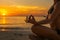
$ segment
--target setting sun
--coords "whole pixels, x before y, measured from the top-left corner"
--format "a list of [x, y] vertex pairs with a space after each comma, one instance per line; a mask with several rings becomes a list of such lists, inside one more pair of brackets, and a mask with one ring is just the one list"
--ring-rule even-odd
[[4, 12], [2, 15], [6, 15]]
[[1, 15], [5, 16], [6, 14], [7, 16], [7, 10], [5, 9], [0, 9]]
[[41, 13], [41, 15], [47, 12], [47, 9], [45, 7], [35, 6], [29, 6], [25, 5], [27, 6], [21, 5], [12, 5], [8, 6], [4, 6], [0, 7], [0, 16], [25, 16], [31, 14], [36, 15], [40, 15]]

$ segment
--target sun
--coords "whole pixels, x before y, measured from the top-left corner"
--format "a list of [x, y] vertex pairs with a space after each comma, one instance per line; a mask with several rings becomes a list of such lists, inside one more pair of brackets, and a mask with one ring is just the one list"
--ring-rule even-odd
[[4, 12], [2, 15], [6, 15]]
[[5, 9], [0, 9], [1, 15], [5, 16], [6, 14], [7, 16], [7, 10]]

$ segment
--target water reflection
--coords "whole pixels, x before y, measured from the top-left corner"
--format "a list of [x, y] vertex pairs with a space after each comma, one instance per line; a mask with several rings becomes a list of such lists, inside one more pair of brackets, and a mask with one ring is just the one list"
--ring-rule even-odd
[[2, 18], [2, 24], [5, 24], [6, 22], [6, 17], [4, 15]]
[[[2, 19], [0, 20], [2, 20], [0, 24], [1, 25], [7, 24], [6, 23], [6, 17], [4, 16], [2, 16]], [[0, 27], [0, 31], [6, 31], [3, 27], [3, 29]], [[4, 27], [6, 26], [2, 26]]]
[[[19, 17], [20, 16], [14, 17], [16, 16], [12, 17], [7, 16], [9, 17], [5, 16], [1, 16], [3, 17], [0, 17], [0, 30], [5, 31], [9, 31], [7, 30], [11, 31], [15, 31], [13, 30], [18, 31], [23, 28], [27, 29], [26, 28], [28, 28], [28, 29], [31, 28], [32, 24], [26, 23], [25, 23], [24, 19], [25, 21], [25, 17], [23, 16], [22, 18], [21, 16]], [[39, 21], [45, 19], [44, 17], [35, 17], [37, 21]], [[4, 29], [6, 28], [16, 28], [14, 29]], [[2, 29], [1, 30], [1, 28], [2, 28]], [[18, 29], [18, 28], [19, 28], [20, 29]]]

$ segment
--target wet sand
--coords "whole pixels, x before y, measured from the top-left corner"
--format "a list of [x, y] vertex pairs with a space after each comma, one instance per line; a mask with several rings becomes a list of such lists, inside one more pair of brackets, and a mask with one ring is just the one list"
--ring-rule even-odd
[[29, 37], [29, 33], [25, 34], [27, 33], [23, 33], [23, 34], [19, 31], [0, 31], [0, 40], [30, 40]]

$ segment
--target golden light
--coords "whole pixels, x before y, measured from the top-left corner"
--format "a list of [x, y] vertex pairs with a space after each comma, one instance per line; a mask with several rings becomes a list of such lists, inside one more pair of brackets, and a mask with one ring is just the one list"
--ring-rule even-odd
[[5, 15], [2, 20], [2, 24], [5, 24], [6, 22], [6, 20]]
[[[1, 10], [0, 8], [0, 13], [2, 16], [2, 24], [5, 24], [6, 23], [6, 19], [5, 14], [6, 16], [8, 12], [7, 11], [7, 10], [2, 8]], [[4, 30], [5, 29], [1, 30], [4, 31]]]
[[6, 15], [4, 12], [2, 15]]
[[7, 15], [7, 10], [5, 9], [0, 9], [0, 11], [3, 16]]

